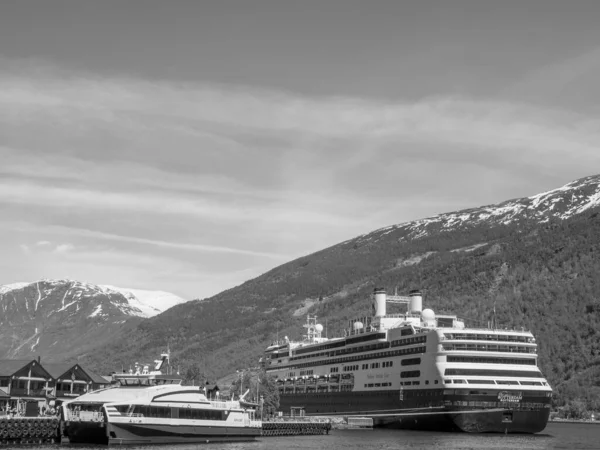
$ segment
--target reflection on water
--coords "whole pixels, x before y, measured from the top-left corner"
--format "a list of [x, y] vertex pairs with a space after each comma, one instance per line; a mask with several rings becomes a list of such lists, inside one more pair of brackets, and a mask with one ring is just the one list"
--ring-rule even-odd
[[[377, 429], [373, 430], [332, 430], [331, 435], [311, 436], [277, 437], [261, 438], [255, 442], [223, 444], [224, 443], [206, 444], [155, 446], [131, 446], [126, 449], [165, 450], [288, 450], [318, 449], [337, 450], [357, 450], [370, 449], [377, 450], [406, 449], [454, 449], [469, 450], [482, 449], [489, 450], [500, 449], [504, 450], [521, 449], [543, 450], [548, 449], [600, 449], [600, 425], [557, 423], [550, 423], [542, 434], [530, 435], [443, 433]], [[61, 450], [70, 447], [80, 450], [105, 448], [107, 447], [73, 446], [27, 446], [26, 449]]]

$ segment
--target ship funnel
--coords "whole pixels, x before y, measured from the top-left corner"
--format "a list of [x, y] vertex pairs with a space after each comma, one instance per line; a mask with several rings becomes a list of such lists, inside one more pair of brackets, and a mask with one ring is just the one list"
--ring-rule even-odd
[[387, 298], [385, 289], [381, 288], [377, 288], [374, 290], [373, 311], [373, 317], [384, 317], [386, 314], [386, 300]]
[[420, 291], [418, 290], [413, 290], [409, 292], [410, 302], [410, 312], [418, 314], [421, 313], [422, 309], [422, 295]]

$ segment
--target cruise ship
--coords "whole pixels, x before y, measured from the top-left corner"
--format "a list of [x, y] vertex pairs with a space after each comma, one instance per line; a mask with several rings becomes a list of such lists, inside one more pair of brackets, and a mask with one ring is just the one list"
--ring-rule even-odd
[[[375, 289], [372, 298], [372, 316], [350, 320], [343, 337], [331, 338], [322, 337], [323, 327], [315, 318], [308, 316], [305, 339], [298, 343], [287, 338], [268, 347], [261, 362], [267, 373], [276, 378], [280, 396], [280, 409], [301, 408], [306, 415], [335, 415], [371, 417], [375, 426], [409, 429], [470, 432], [535, 433], [545, 429], [550, 412], [552, 389], [538, 367], [537, 344], [531, 331], [496, 328], [466, 328], [464, 322], [455, 315], [440, 315], [429, 309], [422, 309], [422, 294], [412, 290], [408, 296], [387, 296], [385, 289]], [[387, 314], [388, 303], [406, 305], [406, 313]]]

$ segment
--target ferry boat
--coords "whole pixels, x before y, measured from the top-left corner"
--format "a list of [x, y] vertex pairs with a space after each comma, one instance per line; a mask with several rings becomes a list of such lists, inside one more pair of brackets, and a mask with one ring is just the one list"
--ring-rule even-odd
[[202, 386], [182, 386], [180, 376], [163, 374], [160, 369], [168, 358], [168, 354], [163, 354], [162, 361], [156, 361], [155, 370], [150, 371], [147, 366], [137, 365], [134, 372], [112, 374], [115, 387], [90, 392], [63, 404], [61, 412], [64, 433], [72, 444], [99, 444], [103, 445], [196, 443], [250, 441], [261, 435], [262, 422], [254, 419], [254, 410], [248, 409], [238, 401], [221, 401], [218, 397], [209, 399]]
[[[455, 315], [437, 315], [430, 309], [422, 309], [422, 294], [418, 291], [411, 291], [409, 296], [387, 296], [385, 289], [376, 289], [372, 297], [373, 316], [351, 320], [343, 336], [329, 339], [322, 336], [323, 327], [308, 315], [305, 339], [298, 343], [287, 338], [268, 347], [261, 362], [266, 372], [277, 379], [281, 410], [303, 407], [306, 415], [335, 415], [371, 417], [374, 425], [407, 429], [474, 432], [533, 433], [542, 431], [547, 424], [551, 405], [552, 389], [538, 367], [537, 343], [530, 331], [489, 328], [466, 328], [464, 322]], [[407, 305], [406, 313], [387, 314], [387, 303]]]

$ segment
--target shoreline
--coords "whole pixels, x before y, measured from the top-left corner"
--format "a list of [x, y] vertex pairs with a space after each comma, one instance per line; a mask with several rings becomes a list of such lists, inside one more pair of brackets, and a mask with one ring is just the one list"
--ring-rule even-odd
[[600, 421], [595, 420], [577, 419], [550, 419], [549, 418], [548, 423], [572, 423], [585, 424], [596, 425], [600, 425]]

